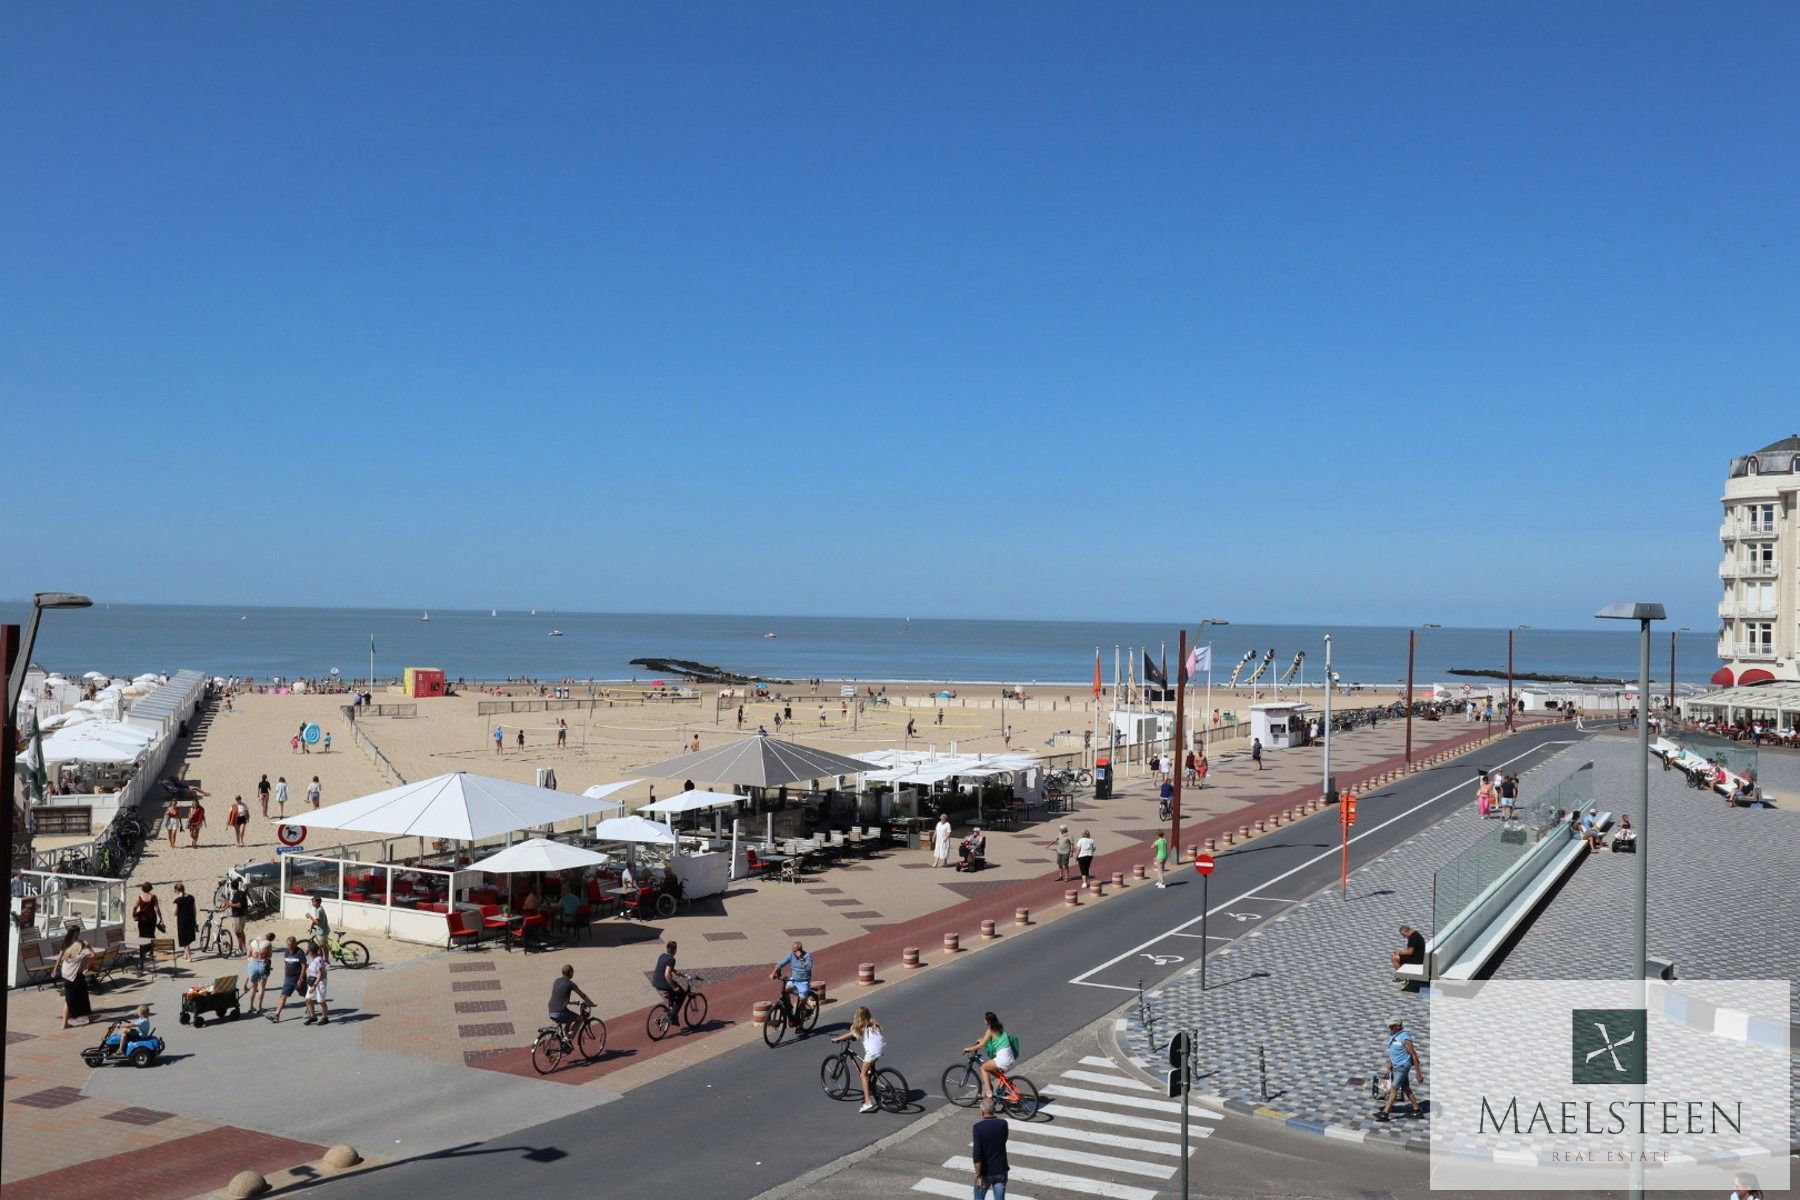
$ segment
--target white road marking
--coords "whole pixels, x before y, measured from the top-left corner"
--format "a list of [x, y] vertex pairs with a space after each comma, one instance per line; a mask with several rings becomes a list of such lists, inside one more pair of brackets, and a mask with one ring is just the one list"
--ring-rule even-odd
[[1155, 1099], [1090, 1090], [1059, 1084], [1052, 1084], [1044, 1089], [1044, 1094], [1086, 1101], [1096, 1101], [1130, 1108], [1179, 1114], [1182, 1105], [1176, 1101]]
[[1081, 1065], [1121, 1070], [1113, 1060], [1104, 1057], [1091, 1055], [1082, 1057], [1079, 1061]]
[[[1098, 1132], [1042, 1122], [1035, 1122], [1018, 1127], [1035, 1137], [1050, 1137], [1083, 1142], [1120, 1149], [1127, 1149], [1179, 1158], [1181, 1153], [1179, 1142], [1160, 1141]], [[1210, 1127], [1199, 1132], [1210, 1133]]]
[[[1042, 1110], [1057, 1120], [1083, 1120], [1105, 1125], [1121, 1126], [1141, 1131], [1178, 1135], [1180, 1131], [1179, 1121], [1169, 1121], [1132, 1114], [1118, 1113], [1058, 1102]], [[1208, 1114], [1196, 1109], [1190, 1109], [1190, 1118], [1220, 1119], [1216, 1114]]]
[[[951, 1200], [968, 1200], [972, 1193], [971, 1178], [965, 1178], [962, 1182], [954, 1183], [927, 1177], [915, 1183], [912, 1190], [929, 1194], [951, 1198]], [[1009, 1200], [1033, 1200], [1023, 1194], [1009, 1188], [1008, 1193]]]
[[[1010, 1183], [1014, 1180], [1100, 1196], [1112, 1200], [1155, 1200], [1156, 1194], [1154, 1190], [1030, 1168], [1010, 1166], [1008, 1196], [1017, 1196], [1011, 1190]], [[947, 1169], [964, 1171], [972, 1177], [973, 1163], [969, 1157], [959, 1156], [948, 1160], [942, 1165]]]
[[[1139, 954], [1170, 935], [1187, 929], [1199, 923], [1203, 917], [1196, 916], [1088, 970], [1068, 981], [1072, 984], [1133, 992], [1137, 989], [1118, 985], [1088, 982], [1088, 977]], [[1332, 847], [1250, 890], [1209, 910], [1210, 915], [1220, 913], [1256, 895], [1263, 887], [1272, 886], [1322, 861], [1339, 854], [1341, 847]], [[1352, 845], [1442, 800], [1462, 788], [1474, 786], [1479, 780], [1471, 777], [1351, 838]], [[1555, 743], [1545, 742], [1490, 768], [1496, 770], [1526, 758]]]
[[1195, 933], [1175, 932], [1166, 936], [1196, 939], [1214, 940], [1221, 941], [1230, 941], [1235, 939], [1219, 935], [1204, 935]]
[[1136, 1091], [1155, 1092], [1157, 1089], [1146, 1083], [1123, 1075], [1111, 1075], [1079, 1070], [1069, 1070], [1062, 1073], [1063, 1078], [1118, 1087]]
[[1169, 1179], [1177, 1169], [1176, 1164], [1156, 1163], [1035, 1144], [1015, 1136], [1008, 1139], [1007, 1148], [1008, 1155], [1041, 1158], [1072, 1165], [1160, 1179]]

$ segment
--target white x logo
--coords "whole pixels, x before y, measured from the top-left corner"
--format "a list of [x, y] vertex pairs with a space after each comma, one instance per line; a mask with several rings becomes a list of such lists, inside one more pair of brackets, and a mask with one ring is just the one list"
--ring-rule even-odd
[[1624, 1046], [1633, 1042], [1635, 1038], [1635, 1030], [1625, 1036], [1616, 1043], [1612, 1041], [1604, 1025], [1596, 1022], [1594, 1026], [1600, 1033], [1605, 1044], [1600, 1048], [1588, 1053], [1584, 1061], [1590, 1062], [1603, 1053], [1610, 1055], [1615, 1071], [1623, 1073], [1626, 1069], [1620, 1062], [1616, 1053], [1617, 1048]]

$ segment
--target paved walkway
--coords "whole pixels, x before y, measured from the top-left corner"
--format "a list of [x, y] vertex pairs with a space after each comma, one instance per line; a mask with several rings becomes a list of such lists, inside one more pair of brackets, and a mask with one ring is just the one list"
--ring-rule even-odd
[[[795, 936], [819, 952], [820, 975], [840, 999], [853, 993], [857, 962], [874, 962], [884, 980], [899, 977], [902, 947], [919, 946], [927, 963], [944, 962], [943, 933], [954, 932], [973, 945], [986, 918], [1014, 937], [1013, 909], [1031, 908], [1034, 928], [1080, 914], [1065, 905], [1048, 848], [1056, 821], [991, 839], [993, 869], [977, 877], [932, 870], [924, 852], [890, 851], [870, 863], [839, 866], [799, 884], [747, 883], [664, 924], [601, 924], [592, 941], [546, 955], [429, 951], [413, 961], [392, 962], [375, 939], [377, 965], [364, 973], [336, 972], [332, 985], [343, 1015], [326, 1028], [245, 1020], [195, 1031], [176, 1024], [181, 989], [230, 968], [216, 959], [149, 981], [126, 980], [95, 999], [100, 1016], [151, 998], [170, 1046], [169, 1060], [152, 1070], [84, 1069], [77, 1053], [92, 1033], [56, 1030], [57, 995], [51, 990], [16, 992], [11, 1013], [6, 1146], [0, 1181], [28, 1196], [52, 1182], [70, 1200], [119, 1194], [104, 1172], [60, 1173], [117, 1146], [157, 1159], [177, 1140], [194, 1192], [220, 1185], [259, 1154], [305, 1162], [333, 1141], [349, 1141], [372, 1158], [497, 1136], [575, 1109], [595, 1106], [718, 1049], [718, 1040], [751, 1038], [750, 1005], [772, 993], [767, 967]], [[1183, 842], [1218, 837], [1317, 795], [1317, 751], [1270, 753], [1268, 768], [1258, 773], [1245, 756], [1219, 762], [1204, 792], [1188, 792]], [[549, 980], [564, 960], [597, 998], [611, 1030], [608, 1055], [595, 1065], [567, 1068], [546, 1082], [530, 1072], [523, 1045], [540, 1022]], [[661, 939], [680, 937], [683, 967], [705, 975], [714, 1019], [709, 1029], [651, 1044], [642, 1030], [648, 971]], [[1091, 828], [1102, 848], [1095, 876], [1132, 872], [1155, 833], [1154, 789], [1139, 778], [1111, 802], [1082, 801], [1070, 828]], [[1391, 722], [1333, 740], [1340, 781], [1397, 766], [1403, 725]], [[69, 1103], [144, 1114], [117, 1118], [122, 1134], [96, 1142], [91, 1121], [72, 1122], [41, 1106], [67, 1093], [82, 1098]], [[1415, 752], [1423, 757], [1484, 734], [1458, 721], [1415, 725]], [[484, 1070], [482, 1086], [470, 1088], [467, 1067]], [[394, 1104], [395, 1095], [431, 1099], [431, 1104]], [[1082, 909], [1106, 902], [1090, 894]]]

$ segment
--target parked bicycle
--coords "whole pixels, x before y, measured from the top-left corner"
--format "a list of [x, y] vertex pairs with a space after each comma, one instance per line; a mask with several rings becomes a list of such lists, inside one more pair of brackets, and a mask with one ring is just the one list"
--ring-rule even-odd
[[[823, 1060], [820, 1073], [821, 1084], [826, 1094], [837, 1101], [861, 1096], [860, 1074], [862, 1061], [846, 1042], [838, 1051]], [[872, 1074], [870, 1082], [875, 1104], [882, 1110], [897, 1113], [904, 1112], [910, 1100], [910, 1087], [902, 1074], [893, 1068], [879, 1066]]]
[[203, 952], [210, 947], [217, 957], [231, 957], [237, 952], [235, 939], [222, 920], [216, 920], [217, 911], [208, 909], [206, 913], [206, 918], [199, 931], [197, 941]]
[[556, 1069], [565, 1057], [578, 1052], [585, 1061], [593, 1061], [603, 1053], [606, 1039], [606, 1028], [602, 1020], [592, 1015], [592, 1003], [584, 1001], [579, 1006], [578, 1018], [567, 1029], [556, 1023], [539, 1028], [531, 1048], [533, 1065], [539, 1074], [547, 1074]]
[[370, 952], [364, 943], [353, 939], [343, 939], [334, 934], [324, 936], [323, 947], [330, 962], [351, 969], [360, 969], [368, 966], [371, 959]]
[[[997, 1112], [1013, 1114], [1023, 1120], [1031, 1120], [1039, 1109], [1039, 1095], [1034, 1083], [1022, 1076], [1008, 1076], [1004, 1071], [995, 1073], [993, 1092]], [[966, 1108], [975, 1107], [980, 1098], [980, 1079], [983, 1063], [979, 1053], [971, 1053], [963, 1063], [947, 1067], [941, 1079], [942, 1093], [951, 1104]]]
[[820, 1011], [820, 1001], [815, 991], [797, 1001], [787, 990], [788, 986], [785, 977], [780, 980], [782, 990], [769, 1010], [764, 1022], [763, 1035], [766, 1044], [772, 1048], [779, 1044], [790, 1027], [803, 1036], [811, 1032], [818, 1022]]
[[673, 1010], [674, 1006], [666, 1000], [650, 1008], [646, 1021], [647, 1033], [653, 1041], [662, 1040], [677, 1022], [685, 1029], [691, 1029], [704, 1023], [708, 1013], [708, 1003], [704, 994], [698, 990], [703, 980], [700, 976], [685, 976], [687, 985], [678, 1016]]

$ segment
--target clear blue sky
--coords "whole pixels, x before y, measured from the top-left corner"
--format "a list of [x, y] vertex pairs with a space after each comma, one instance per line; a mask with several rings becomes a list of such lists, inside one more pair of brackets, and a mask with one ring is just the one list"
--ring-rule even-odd
[[1132, 618], [1228, 611], [1245, 619], [1577, 625], [1608, 599], [1658, 598], [1697, 629], [1715, 624], [1718, 500], [1728, 459], [1800, 429], [1800, 246], [1796, 240], [1800, 9], [1792, 5], [1029, 4], [13, 5], [0, 44], [1, 395], [11, 459], [3, 592], [70, 587], [110, 600]]

